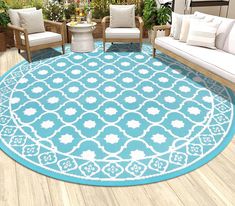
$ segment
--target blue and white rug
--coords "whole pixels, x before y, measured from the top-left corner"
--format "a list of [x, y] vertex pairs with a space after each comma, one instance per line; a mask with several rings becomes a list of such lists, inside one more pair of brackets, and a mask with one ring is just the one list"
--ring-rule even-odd
[[234, 93], [220, 84], [196, 72], [182, 64], [162, 54], [155, 59], [151, 57], [152, 48], [148, 45], [144, 45], [142, 52], [135, 52], [135, 48], [128, 52], [125, 45], [113, 45], [108, 52], [103, 53], [101, 43], [97, 42], [95, 52], [80, 54], [71, 52], [68, 46], [66, 55], [42, 59], [53, 54], [49, 51], [35, 57], [36, 61], [30, 64], [24, 61], [11, 69], [0, 79], [0, 146], [2, 150], [19, 163], [33, 170], [48, 176], [62, 180], [84, 184], [106, 186], [121, 186], [151, 183], [172, 178], [189, 172], [203, 165], [220, 153], [228, 144], [235, 133], [234, 120]]

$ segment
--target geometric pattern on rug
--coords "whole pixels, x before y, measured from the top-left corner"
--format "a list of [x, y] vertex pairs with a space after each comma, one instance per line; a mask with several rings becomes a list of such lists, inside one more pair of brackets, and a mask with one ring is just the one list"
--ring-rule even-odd
[[[137, 45], [112, 45], [108, 52], [103, 52], [101, 43], [97, 42], [95, 51], [91, 53], [73, 53], [68, 46], [66, 55], [43, 59], [36, 55], [37, 60], [30, 64], [25, 61], [15, 66], [1, 78], [0, 87], [1, 102], [0, 109], [0, 147], [11, 157], [20, 163], [33, 170], [52, 177], [67, 181], [85, 184], [107, 186], [118, 186], [142, 184], [155, 182], [175, 177], [197, 168], [210, 160], [223, 150], [230, 141], [234, 132], [232, 125], [234, 121], [234, 95], [232, 91], [220, 84], [161, 53], [155, 59], [151, 57], [151, 46], [144, 44], [142, 52], [126, 51]], [[49, 53], [45, 51], [41, 57], [48, 57]]]

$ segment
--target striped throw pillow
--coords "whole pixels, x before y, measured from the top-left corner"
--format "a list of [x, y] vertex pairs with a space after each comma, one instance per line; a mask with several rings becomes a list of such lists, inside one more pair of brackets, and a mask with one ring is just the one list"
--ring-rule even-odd
[[216, 33], [219, 26], [219, 24], [218, 23], [208, 22], [200, 20], [191, 20], [190, 25], [187, 41], [187, 44], [191, 45], [204, 47], [214, 49], [216, 49], [215, 44]]

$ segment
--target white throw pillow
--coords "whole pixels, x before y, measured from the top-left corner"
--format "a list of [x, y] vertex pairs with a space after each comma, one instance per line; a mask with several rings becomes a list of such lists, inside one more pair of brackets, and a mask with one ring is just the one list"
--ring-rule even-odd
[[113, 28], [131, 28], [136, 27], [135, 22], [135, 5], [110, 5], [110, 27]]
[[217, 31], [216, 38], [216, 48], [223, 50], [226, 39], [227, 36], [233, 25], [235, 21], [234, 19], [231, 19], [222, 17], [214, 16], [198, 12], [195, 12], [194, 15], [199, 16], [204, 16], [205, 18], [205, 20], [215, 22], [213, 23], [218, 23], [220, 24]]
[[192, 16], [194, 15], [186, 15], [178, 14], [174, 12], [172, 12], [172, 20], [171, 33], [171, 37], [172, 35], [174, 39], [179, 40], [180, 38], [181, 31], [183, 18]]
[[216, 34], [219, 24], [211, 22], [208, 22], [200, 20], [191, 20], [190, 25], [187, 41], [187, 44], [191, 45], [204, 47], [214, 49], [216, 49], [215, 44]]
[[37, 11], [25, 12], [18, 12], [19, 18], [20, 16], [20, 23], [23, 28], [27, 29], [27, 30], [29, 34], [34, 33], [45, 32], [45, 30], [43, 18], [42, 10], [35, 10]]
[[206, 21], [208, 22], [213, 21], [216, 16], [211, 15], [203, 13], [196, 11], [195, 13], [194, 11], [194, 16], [201, 18], [202, 18]]
[[224, 47], [223, 49], [224, 51], [235, 55], [235, 23], [234, 23], [232, 28], [227, 37], [225, 41]]
[[200, 19], [200, 18], [193, 15], [192, 16], [187, 15], [183, 17], [181, 30], [180, 35], [179, 41], [180, 40], [182, 42], [186, 42], [187, 40], [189, 31], [190, 25], [191, 20]]
[[36, 9], [34, 6], [33, 8], [19, 9], [9, 9], [8, 12], [10, 19], [12, 24], [19, 27], [21, 26], [20, 23], [20, 19], [18, 13], [19, 12], [27, 12], [36, 11]]

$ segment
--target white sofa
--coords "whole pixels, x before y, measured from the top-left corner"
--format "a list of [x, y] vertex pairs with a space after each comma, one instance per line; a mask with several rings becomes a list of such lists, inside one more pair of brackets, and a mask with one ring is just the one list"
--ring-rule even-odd
[[[211, 18], [212, 21], [221, 22], [216, 35], [216, 50], [201, 47], [193, 46], [187, 44], [174, 39], [173, 37], [168, 36], [160, 37], [156, 37], [153, 44], [154, 51], [153, 52], [155, 57], [155, 51], [157, 49], [178, 60], [182, 62], [187, 64], [194, 69], [198, 69], [203, 73], [226, 85], [235, 90], [235, 19], [230, 19], [219, 17], [197, 12], [193, 15], [202, 16], [205, 18]], [[155, 29], [155, 34], [157, 30], [165, 30], [167, 35], [169, 33], [170, 27], [166, 26], [162, 27], [158, 25]]]

